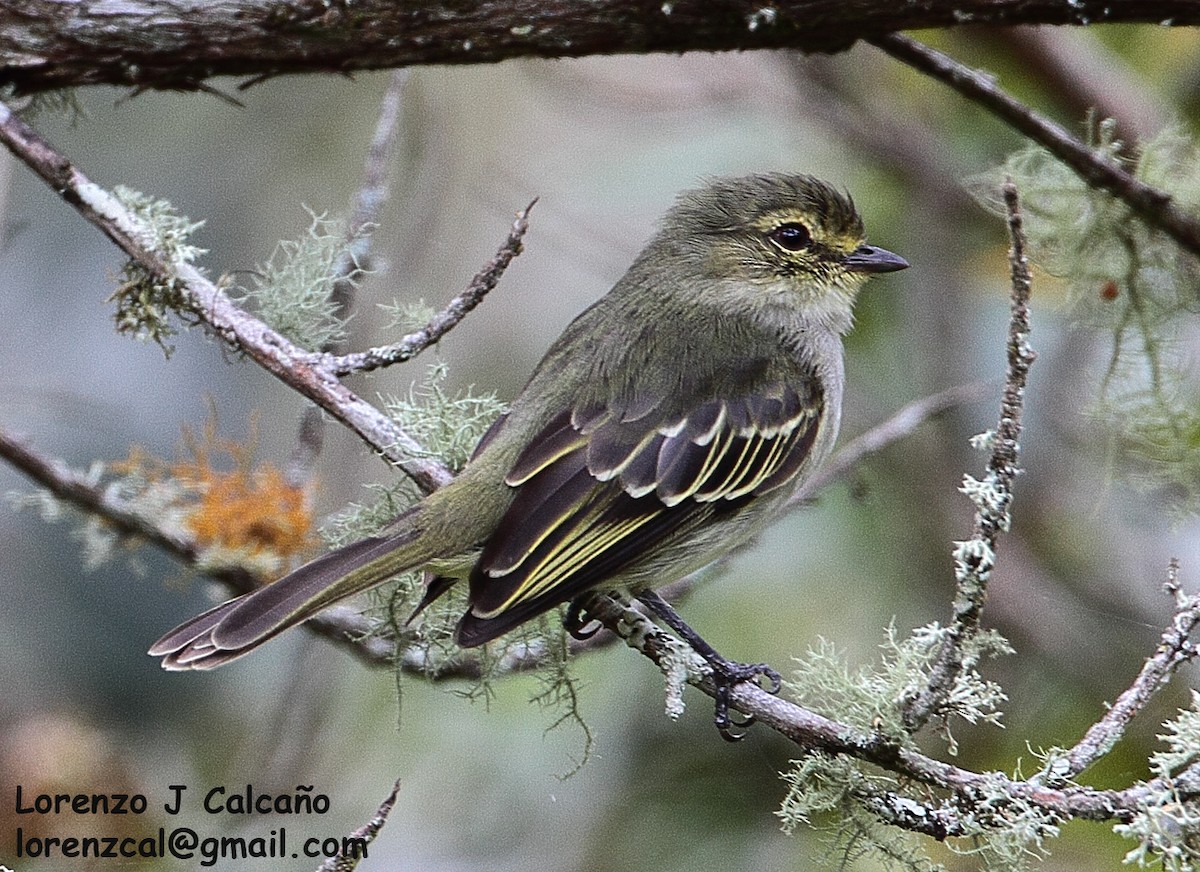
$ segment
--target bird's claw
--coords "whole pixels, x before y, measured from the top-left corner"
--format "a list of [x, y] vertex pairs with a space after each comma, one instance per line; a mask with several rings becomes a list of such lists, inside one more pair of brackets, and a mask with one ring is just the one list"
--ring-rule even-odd
[[713, 670], [713, 680], [716, 685], [714, 723], [720, 734], [726, 741], [737, 742], [744, 738], [748, 729], [755, 721], [754, 716], [748, 716], [743, 720], [735, 720], [731, 717], [729, 701], [731, 689], [738, 684], [749, 680], [761, 686], [760, 679], [765, 677], [770, 684], [762, 689], [772, 694], [778, 693], [782, 686], [782, 678], [778, 672], [766, 664], [743, 664], [722, 659], [718, 661], [709, 660]]
[[583, 641], [592, 637], [604, 626], [600, 623], [595, 621], [595, 626], [589, 629], [588, 627], [593, 621], [586, 613], [578, 598], [570, 602], [563, 620], [564, 628], [571, 637], [577, 640]]

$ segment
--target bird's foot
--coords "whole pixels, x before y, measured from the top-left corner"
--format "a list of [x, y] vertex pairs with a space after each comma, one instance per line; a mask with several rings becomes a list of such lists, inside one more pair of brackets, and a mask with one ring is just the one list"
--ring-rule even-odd
[[732, 688], [745, 681], [759, 682], [762, 677], [768, 680], [764, 689], [773, 694], [778, 693], [782, 686], [782, 679], [779, 673], [765, 663], [747, 664], [729, 660], [719, 653], [682, 620], [678, 613], [655, 592], [647, 590], [637, 594], [637, 598], [660, 618], [711, 667], [713, 681], [716, 687], [714, 723], [723, 738], [731, 742], [740, 741], [754, 721], [752, 716], [736, 721], [730, 716], [730, 693]]
[[[589, 617], [582, 603], [585, 597], [577, 597], [569, 602], [568, 607], [563, 619], [564, 628], [572, 638], [582, 641], [589, 639], [595, 635], [604, 626]], [[589, 627], [593, 622], [595, 626]]]

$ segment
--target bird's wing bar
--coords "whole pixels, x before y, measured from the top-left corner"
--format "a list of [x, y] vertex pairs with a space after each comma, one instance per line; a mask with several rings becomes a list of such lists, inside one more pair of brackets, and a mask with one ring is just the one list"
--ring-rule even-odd
[[[707, 400], [685, 414], [641, 414], [633, 422], [620, 415], [577, 415], [568, 410], [552, 420], [518, 458], [507, 480], [520, 490], [487, 544], [471, 577], [471, 613], [460, 628], [460, 642], [478, 644], [610, 577], [717, 513], [781, 486], [799, 473], [816, 440], [824, 400], [814, 379], [798, 389], [789, 384], [772, 384], [740, 398]], [[586, 432], [576, 424], [586, 418]]]

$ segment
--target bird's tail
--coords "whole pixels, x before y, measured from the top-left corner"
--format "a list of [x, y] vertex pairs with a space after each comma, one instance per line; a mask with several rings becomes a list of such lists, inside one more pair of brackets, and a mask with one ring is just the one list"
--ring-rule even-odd
[[302, 622], [333, 603], [374, 586], [393, 576], [421, 565], [434, 556], [417, 520], [419, 508], [415, 508], [395, 522], [390, 536], [363, 539], [319, 557], [273, 583], [222, 604], [183, 623], [155, 642], [148, 654], [162, 658], [162, 667], [169, 670], [208, 670], [237, 659], [292, 626]]

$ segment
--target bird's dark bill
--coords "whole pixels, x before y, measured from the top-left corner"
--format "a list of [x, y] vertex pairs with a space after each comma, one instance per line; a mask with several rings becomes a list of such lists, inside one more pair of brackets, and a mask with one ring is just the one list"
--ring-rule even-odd
[[905, 259], [894, 253], [879, 247], [868, 245], [863, 245], [845, 258], [844, 263], [848, 268], [854, 271], [868, 273], [877, 273], [897, 271], [907, 268], [909, 264]]

